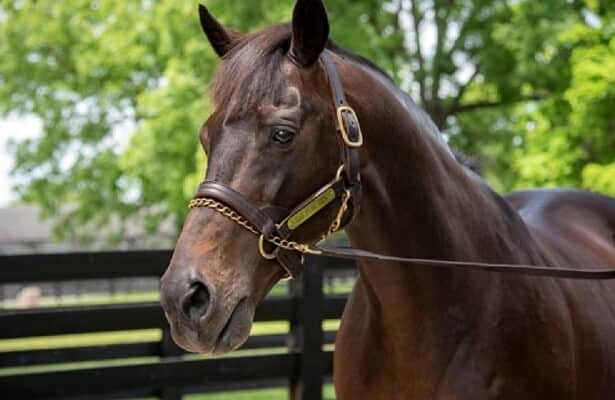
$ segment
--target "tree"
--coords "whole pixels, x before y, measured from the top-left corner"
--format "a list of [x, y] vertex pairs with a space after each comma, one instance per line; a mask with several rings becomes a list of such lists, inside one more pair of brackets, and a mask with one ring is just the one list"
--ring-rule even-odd
[[[501, 45], [509, 49], [518, 65], [508, 79], [518, 82], [521, 96], [530, 97], [527, 101], [501, 105], [495, 110], [480, 110], [459, 117], [458, 135], [452, 139], [482, 155], [490, 163], [489, 174], [490, 180], [502, 189], [563, 186], [579, 187], [615, 196], [615, 117], [609, 111], [613, 109], [615, 88], [613, 69], [615, 62], [614, 42], [615, 22], [615, 2], [570, 2], [546, 1], [542, 2], [519, 2], [512, 9], [512, 17], [508, 23], [501, 24], [497, 31]], [[483, 96], [489, 82], [472, 88], [466, 99], [472, 96]], [[484, 134], [485, 127], [490, 134]]]
[[[205, 161], [198, 146], [198, 128], [211, 110], [204, 92], [218, 62], [200, 32], [195, 3], [169, 0], [48, 2], [31, 0], [4, 1], [0, 1], [0, 113], [34, 114], [44, 121], [44, 134], [41, 138], [12, 144], [16, 159], [15, 173], [20, 179], [19, 191], [24, 200], [40, 204], [49, 216], [63, 213], [55, 233], [65, 237], [86, 237], [93, 227], [137, 215], [154, 231], [164, 218], [172, 217], [179, 227], [186, 211], [186, 203], [204, 173]], [[335, 41], [373, 60], [390, 73], [426, 109], [455, 145], [484, 158], [488, 179], [501, 190], [533, 184], [577, 184], [613, 193], [613, 124], [608, 111], [612, 108], [613, 80], [605, 66], [612, 61], [613, 16], [611, 3], [558, 0], [532, 1], [475, 0], [469, 3], [446, 0], [327, 0]], [[240, 31], [251, 31], [291, 17], [293, 0], [208, 0], [207, 5], [220, 20]], [[600, 19], [601, 26], [592, 28], [588, 12]], [[591, 124], [591, 140], [580, 132]]]
[[[203, 92], [215, 66], [215, 59], [204, 41], [195, 18], [195, 5], [188, 2], [162, 1], [113, 1], [93, 2], [80, 0], [72, 2], [2, 2], [2, 10], [6, 17], [0, 25], [0, 53], [5, 55], [0, 62], [0, 108], [4, 112], [35, 114], [44, 121], [44, 136], [37, 140], [28, 140], [14, 145], [16, 160], [15, 172], [26, 183], [19, 188], [24, 200], [39, 203], [48, 215], [56, 215], [69, 204], [55, 230], [61, 236], [78, 236], [85, 239], [92, 226], [104, 225], [114, 216], [125, 222], [130, 215], [142, 213], [147, 227], [155, 229], [162, 219], [172, 215], [178, 222], [184, 213], [187, 196], [182, 190], [184, 177], [196, 173], [197, 129], [207, 112]], [[128, 142], [123, 135], [132, 135]], [[87, 229], [78, 229], [87, 223]]]
[[545, 186], [563, 185], [593, 189], [608, 194], [615, 195], [615, 99], [615, 11], [615, 1], [608, 7], [605, 2], [588, 2], [580, 18], [567, 28], [556, 35], [555, 40], [559, 46], [570, 49], [569, 65], [570, 77], [564, 90], [553, 95], [549, 100], [540, 103], [519, 122], [526, 126], [523, 138], [524, 146], [520, 146], [513, 154], [513, 162], [519, 174], [516, 186], [536, 185]]

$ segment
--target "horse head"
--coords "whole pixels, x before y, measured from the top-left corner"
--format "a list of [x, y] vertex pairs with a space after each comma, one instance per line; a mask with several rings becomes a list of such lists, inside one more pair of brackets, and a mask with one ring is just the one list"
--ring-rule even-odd
[[[208, 166], [205, 182], [210, 194], [221, 186], [227, 195], [207, 203], [208, 207], [194, 207], [188, 214], [170, 264], [162, 280], [162, 303], [176, 342], [188, 351], [222, 353], [238, 348], [248, 337], [256, 307], [279, 280], [297, 271], [289, 271], [289, 266], [298, 255], [289, 253], [286, 261], [263, 256], [284, 249], [276, 249], [269, 243], [258, 243], [259, 236], [245, 227], [251, 223], [242, 214], [268, 215], [276, 224], [286, 215], [278, 210], [292, 209], [329, 182], [336, 182], [336, 172], [340, 171], [340, 149], [336, 131], [337, 111], [333, 103], [327, 74], [319, 58], [328, 44], [329, 26], [326, 11], [320, 0], [299, 0], [295, 6], [292, 23], [271, 27], [254, 34], [240, 34], [226, 28], [214, 18], [204, 6], [199, 6], [201, 27], [221, 62], [212, 86], [215, 110], [202, 127], [199, 138], [208, 157]], [[343, 202], [339, 196], [314, 196], [319, 205], [304, 213], [313, 214], [293, 227], [292, 239], [311, 244], [328, 231]], [[237, 202], [248, 203], [253, 211], [238, 212]]]

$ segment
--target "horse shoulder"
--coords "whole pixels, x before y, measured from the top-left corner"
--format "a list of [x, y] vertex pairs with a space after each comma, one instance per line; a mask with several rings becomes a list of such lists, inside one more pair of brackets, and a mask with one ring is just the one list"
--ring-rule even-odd
[[[567, 189], [549, 189], [518, 192], [507, 195], [506, 199], [521, 216], [531, 233], [547, 255], [550, 261], [561, 267], [596, 268], [615, 268], [615, 199], [583, 191]], [[608, 366], [615, 365], [615, 281], [600, 282], [586, 281], [558, 280], [556, 282], [561, 290], [569, 314], [574, 341], [573, 347], [576, 367], [577, 393], [587, 398], [599, 398], [604, 394], [603, 390], [615, 390], [614, 373]]]

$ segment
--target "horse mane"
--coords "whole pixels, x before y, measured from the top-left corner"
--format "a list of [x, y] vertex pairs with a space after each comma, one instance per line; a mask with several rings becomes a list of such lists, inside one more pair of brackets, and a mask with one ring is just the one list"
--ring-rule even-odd
[[[217, 107], [224, 105], [229, 115], [240, 117], [253, 110], [265, 100], [278, 105], [282, 93], [283, 83], [281, 67], [284, 58], [290, 47], [292, 36], [292, 28], [290, 24], [278, 24], [255, 33], [243, 36], [240, 40], [224, 57], [214, 77], [211, 88], [212, 99]], [[407, 109], [421, 126], [422, 130], [437, 137], [447, 146], [440, 132], [428, 114], [413, 101], [411, 97], [396, 86], [392, 77], [374, 63], [366, 58], [344, 49], [330, 39], [327, 44], [327, 49], [342, 57], [370, 70], [385, 80], [389, 85], [404, 102]], [[452, 150], [452, 154], [459, 163], [474, 172], [479, 173], [480, 168], [476, 159], [467, 156], [458, 150]]]

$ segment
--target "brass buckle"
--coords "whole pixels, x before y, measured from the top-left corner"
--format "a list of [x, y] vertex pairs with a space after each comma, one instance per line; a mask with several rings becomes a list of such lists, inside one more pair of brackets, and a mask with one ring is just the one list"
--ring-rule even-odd
[[[337, 113], [338, 125], [343, 139], [345, 143], [348, 147], [357, 148], [362, 146], [363, 142], [363, 138], [362, 133], [357, 115], [355, 111], [351, 107], [347, 106], [341, 106], [337, 108]], [[353, 142], [349, 137], [343, 118], [343, 112], [348, 112], [354, 117], [357, 122], [358, 136], [357, 140]]]

